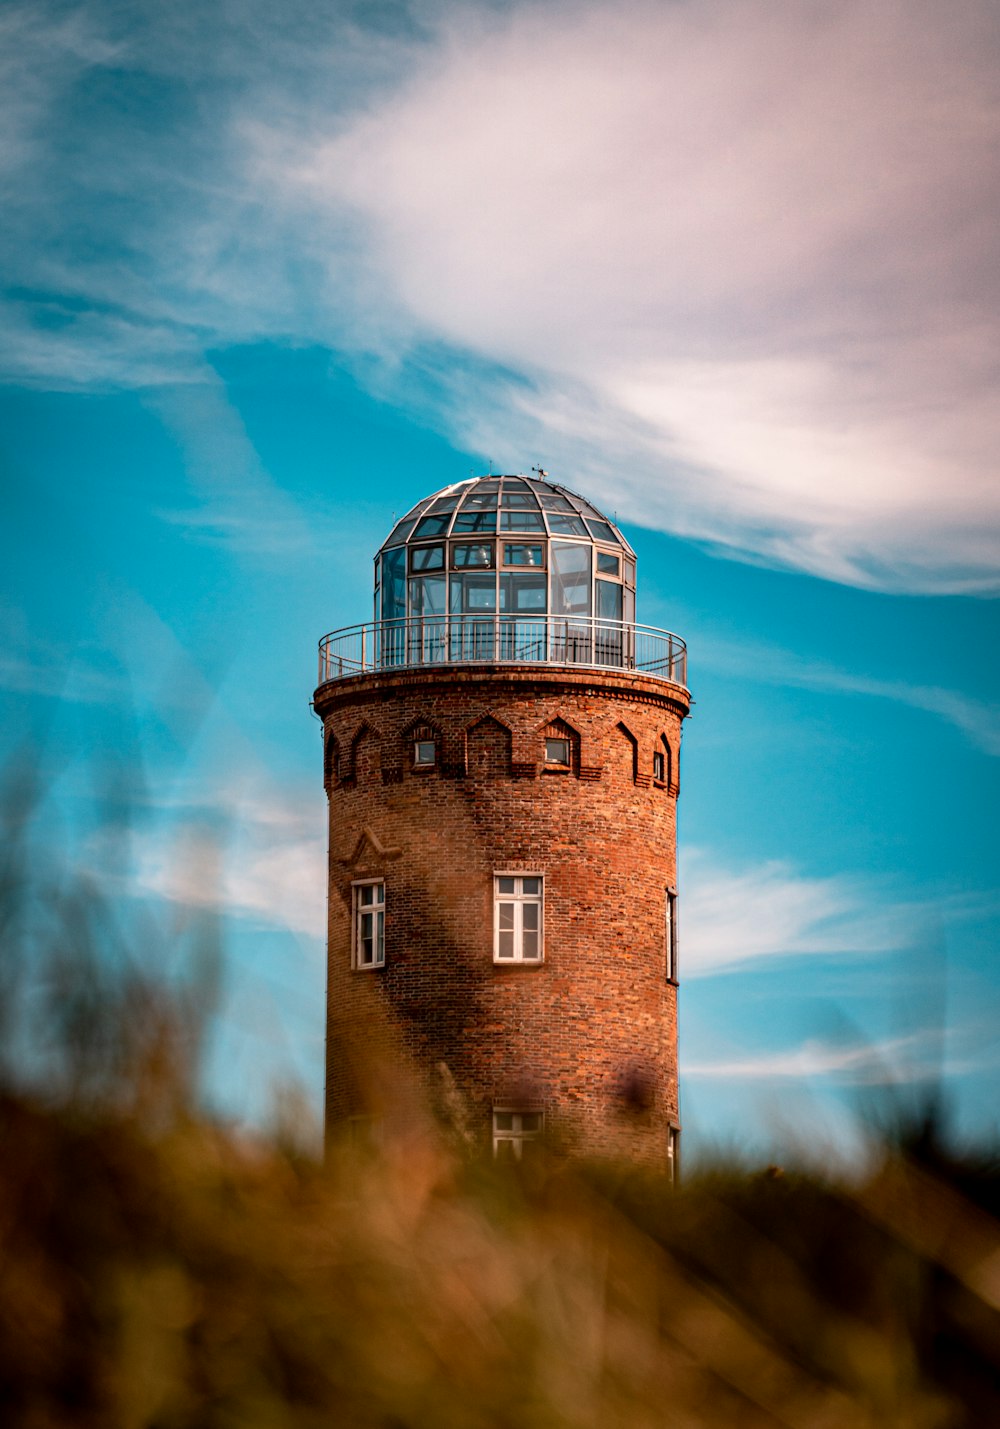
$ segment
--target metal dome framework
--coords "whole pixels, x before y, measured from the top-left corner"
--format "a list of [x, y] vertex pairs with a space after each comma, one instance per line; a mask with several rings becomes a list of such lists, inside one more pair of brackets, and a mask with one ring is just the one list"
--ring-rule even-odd
[[418, 503], [400, 520], [375, 558], [375, 621], [459, 618], [473, 620], [555, 618], [634, 622], [636, 567], [634, 552], [617, 528], [589, 502], [562, 487], [531, 477], [506, 475], [475, 478], [449, 486]]
[[636, 560], [634, 551], [614, 524], [585, 499], [540, 477], [493, 475], [455, 483], [418, 502], [397, 524], [375, 557], [374, 622], [333, 631], [320, 642], [319, 684], [377, 670], [460, 664], [500, 665], [536, 663], [627, 669], [686, 686], [686, 646], [678, 636], [636, 624]]

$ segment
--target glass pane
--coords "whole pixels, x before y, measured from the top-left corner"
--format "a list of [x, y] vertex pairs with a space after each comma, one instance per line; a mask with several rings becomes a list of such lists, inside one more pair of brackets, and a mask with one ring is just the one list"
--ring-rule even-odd
[[569, 515], [558, 513], [549, 513], [549, 530], [554, 535], [560, 535], [588, 537], [588, 533], [582, 519], [575, 515]]
[[474, 567], [492, 567], [494, 562], [494, 543], [490, 542], [472, 544], [452, 544], [452, 566], [457, 568]]
[[468, 575], [464, 576], [453, 576], [451, 580], [451, 614], [473, 613], [492, 613], [496, 608], [496, 578], [492, 575]]
[[511, 1138], [499, 1139], [495, 1144], [495, 1157], [498, 1162], [510, 1162], [518, 1159], [518, 1143]]
[[544, 574], [518, 574], [502, 576], [501, 581], [501, 611], [544, 613], [546, 609], [546, 578]]
[[438, 514], [447, 513], [453, 511], [457, 505], [459, 500], [459, 495], [457, 494], [440, 498], [430, 506], [429, 512], [433, 514]]
[[521, 1128], [523, 1132], [528, 1132], [537, 1133], [541, 1128], [541, 1113], [536, 1112], [532, 1113], [521, 1113]]
[[417, 741], [415, 744], [415, 762], [418, 764], [435, 764], [435, 741]]
[[480, 510], [495, 509], [498, 503], [497, 495], [495, 490], [491, 491], [479, 490], [467, 496], [462, 506], [463, 513], [478, 509]]
[[516, 881], [514, 877], [500, 877], [496, 880], [499, 893], [512, 894], [516, 892]]
[[476, 532], [494, 532], [496, 528], [497, 513], [495, 509], [489, 510], [472, 510], [462, 509], [455, 518], [453, 534], [462, 534]]
[[586, 524], [592, 535], [596, 539], [602, 541], [617, 542], [617, 538], [614, 531], [610, 525], [604, 521], [598, 520], [588, 520]]
[[504, 564], [508, 566], [529, 566], [542, 567], [544, 563], [544, 549], [542, 545], [533, 545], [504, 543]]
[[367, 885], [360, 888], [360, 901], [362, 905], [371, 905], [375, 900], [375, 885]]
[[498, 1131], [511, 1131], [513, 1128], [513, 1114], [509, 1112], [494, 1112], [494, 1129]]
[[[522, 936], [522, 958], [526, 960], [535, 960], [539, 957], [538, 931], [525, 929]], [[526, 905], [525, 912], [527, 912], [532, 905]]]
[[429, 515], [422, 518], [417, 524], [413, 533], [414, 539], [440, 535], [446, 531], [451, 519], [449, 514]]
[[379, 911], [376, 915], [376, 957], [378, 961], [382, 961], [384, 946], [384, 911]]
[[503, 930], [499, 932], [498, 940], [497, 957], [503, 959], [513, 959], [514, 955], [514, 935], [512, 930]]
[[539, 906], [535, 903], [526, 902], [522, 907], [523, 923], [523, 927], [525, 934], [529, 933], [537, 933], [539, 925]]
[[550, 554], [552, 573], [552, 613], [557, 616], [568, 615], [591, 616], [591, 571], [592, 549], [589, 545], [552, 541]]
[[546, 750], [546, 761], [552, 763], [569, 764], [569, 740], [562, 738], [547, 738], [545, 742]]
[[500, 529], [504, 531], [544, 532], [544, 524], [540, 511], [536, 510], [527, 511], [509, 510], [502, 510], [500, 518]]
[[439, 569], [444, 567], [444, 545], [439, 545], [418, 547], [410, 547], [410, 569], [414, 572], [431, 569]]
[[406, 614], [405, 591], [406, 553], [405, 546], [384, 553], [382, 557], [382, 620], [404, 619]]
[[395, 546], [401, 544], [409, 535], [416, 523], [412, 520], [403, 519], [398, 523], [385, 543], [385, 546]]
[[509, 491], [505, 486], [501, 504], [505, 508], [520, 508], [537, 509], [537, 502], [533, 495], [526, 490]]
[[573, 507], [566, 497], [558, 494], [541, 494], [539, 498], [542, 507], [550, 511], [572, 511]]
[[502, 903], [498, 905], [498, 926], [501, 933], [514, 930], [515, 906], [513, 903]]
[[541, 879], [536, 877], [526, 877], [522, 879], [522, 890], [525, 895], [539, 895], [541, 892]]
[[447, 580], [443, 575], [413, 579], [409, 582], [410, 600], [410, 613], [412, 617], [431, 616], [437, 615], [444, 616], [446, 608], [446, 598]]
[[626, 558], [624, 569], [624, 579], [627, 584], [635, 586], [636, 576], [636, 565], [634, 561]]
[[621, 585], [598, 579], [596, 583], [597, 595], [597, 618], [615, 621], [621, 621], [623, 606]]
[[604, 573], [617, 576], [620, 571], [620, 557], [614, 554], [602, 551], [597, 551], [597, 572]]

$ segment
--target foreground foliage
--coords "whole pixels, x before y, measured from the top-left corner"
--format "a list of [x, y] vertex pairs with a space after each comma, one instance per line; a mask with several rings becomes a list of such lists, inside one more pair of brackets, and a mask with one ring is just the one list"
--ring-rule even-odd
[[430, 1124], [418, 1123], [376, 1152], [336, 1151], [325, 1166], [284, 1144], [226, 1134], [169, 1099], [135, 1106], [48, 1104], [8, 1091], [0, 1103], [5, 1163], [0, 1189], [0, 1395], [10, 1424], [147, 1426], [462, 1426], [940, 1426], [1000, 1423], [1000, 1239], [996, 1174], [889, 1154], [864, 1185], [851, 1191], [805, 1177], [716, 1173], [679, 1191], [621, 1170], [536, 1164], [512, 1175], [460, 1160]]

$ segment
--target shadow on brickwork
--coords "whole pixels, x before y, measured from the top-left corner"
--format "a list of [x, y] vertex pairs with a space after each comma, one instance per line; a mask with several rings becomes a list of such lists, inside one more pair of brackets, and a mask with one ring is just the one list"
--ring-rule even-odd
[[959, 1156], [942, 1144], [939, 1118], [896, 1130], [854, 1182], [719, 1166], [678, 1189], [619, 1164], [569, 1168], [544, 1153], [502, 1173], [486, 1159], [460, 1156], [413, 1092], [414, 1115], [375, 1144], [337, 1147], [324, 1166], [311, 1153], [294, 1117], [271, 1134], [226, 1130], [198, 1108], [202, 1005], [212, 994], [216, 948], [194, 941], [186, 976], [158, 982], [123, 937], [114, 907], [67, 868], [34, 869], [24, 831], [33, 797], [29, 781], [7, 795], [0, 872], [5, 1034], [0, 1099], [5, 1164], [0, 1184], [0, 1400], [9, 1426], [94, 1425], [149, 1429], [349, 1425], [353, 1429], [526, 1429], [664, 1426], [925, 1429], [1000, 1424], [1000, 1178], [994, 1158]]

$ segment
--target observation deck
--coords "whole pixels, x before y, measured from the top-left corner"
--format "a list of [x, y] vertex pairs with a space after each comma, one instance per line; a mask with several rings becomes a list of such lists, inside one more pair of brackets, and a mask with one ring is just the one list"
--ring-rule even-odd
[[324, 636], [319, 645], [318, 686], [361, 674], [459, 666], [539, 666], [631, 672], [687, 688], [687, 652], [684, 640], [669, 632], [631, 622], [573, 616], [534, 616], [494, 614], [488, 617], [461, 615], [446, 617], [385, 620], [338, 629]]

